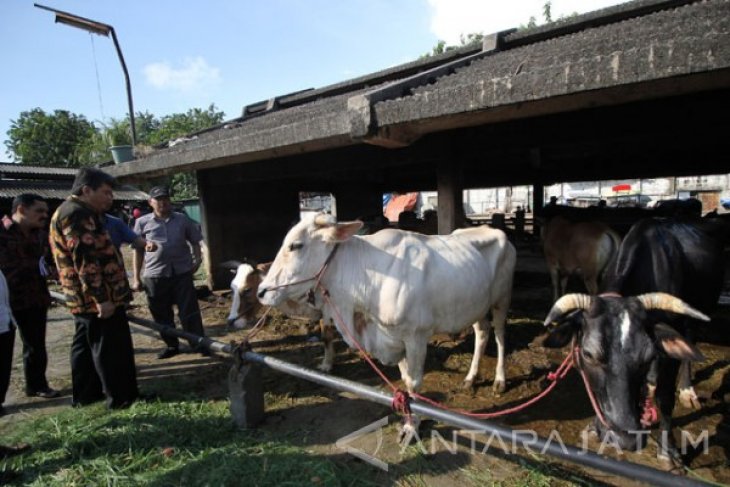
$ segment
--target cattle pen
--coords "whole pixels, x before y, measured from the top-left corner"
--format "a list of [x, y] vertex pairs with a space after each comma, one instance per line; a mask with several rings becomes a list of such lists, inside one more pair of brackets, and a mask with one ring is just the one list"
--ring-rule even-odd
[[[516, 430], [511, 429], [492, 422], [476, 420], [462, 414], [442, 409], [416, 401], [410, 403], [410, 410], [415, 413], [466, 431], [479, 432], [508, 444], [517, 444], [528, 450], [532, 449], [574, 464], [645, 483], [663, 486], [694, 486], [713, 485], [703, 481], [662, 471], [646, 466], [626, 461], [617, 460], [588, 451]], [[379, 389], [294, 364], [231, 344], [227, 344], [156, 323], [133, 315], [128, 315], [129, 322], [135, 325], [154, 330], [163, 334], [188, 340], [209, 350], [230, 355], [238, 359], [232, 367], [249, 369], [261, 366], [341, 392], [352, 393], [364, 400], [389, 407], [393, 406], [394, 396]], [[243, 409], [244, 418], [237, 422], [240, 426], [257, 424], [263, 411], [263, 395], [260, 389], [260, 384], [256, 383], [249, 390], [244, 404], [233, 405], [235, 398], [231, 397], [231, 411], [236, 407]], [[66, 298], [63, 294], [51, 291], [52, 298], [60, 302], [65, 302]], [[229, 388], [233, 389], [229, 379]]]

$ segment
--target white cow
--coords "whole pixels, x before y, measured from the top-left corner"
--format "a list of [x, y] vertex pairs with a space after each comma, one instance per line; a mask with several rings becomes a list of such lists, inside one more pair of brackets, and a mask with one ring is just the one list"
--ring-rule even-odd
[[498, 358], [494, 387], [498, 391], [504, 390], [504, 328], [511, 295], [516, 252], [503, 232], [485, 226], [459, 230], [447, 236], [428, 236], [400, 230], [383, 230], [373, 235], [355, 236], [362, 225], [360, 221], [337, 223], [330, 215], [318, 214], [301, 221], [289, 231], [268, 273], [259, 286], [259, 298], [263, 304], [276, 306], [290, 299], [300, 302], [305, 301], [316, 280], [301, 282], [317, 274], [338, 243], [337, 249], [321, 278], [321, 285], [330, 292], [331, 306], [324, 301], [321, 289], [315, 289], [315, 305], [322, 310], [326, 322], [332, 321], [350, 346], [354, 348], [350, 335], [368, 352], [385, 364], [397, 364], [409, 392], [417, 392], [422, 382], [428, 339], [436, 333], [458, 333], [473, 323], [475, 334], [475, 351], [465, 383], [468, 387], [473, 383], [487, 342], [490, 325], [486, 317], [491, 309], [498, 349]]
[[[232, 292], [232, 303], [228, 318], [228, 325], [234, 328], [241, 329], [252, 326], [257, 322], [259, 312], [262, 306], [256, 297], [261, 280], [268, 270], [271, 263], [260, 264], [254, 267], [250, 264], [236, 261], [230, 261], [222, 264], [236, 273], [230, 285]], [[328, 372], [332, 370], [334, 359], [334, 332], [331, 327], [325, 326], [321, 321], [322, 313], [308, 304], [295, 302], [291, 300], [286, 300], [276, 307], [289, 318], [304, 320], [313, 325], [320, 321], [320, 330], [325, 349], [324, 358], [318, 368], [323, 371]]]

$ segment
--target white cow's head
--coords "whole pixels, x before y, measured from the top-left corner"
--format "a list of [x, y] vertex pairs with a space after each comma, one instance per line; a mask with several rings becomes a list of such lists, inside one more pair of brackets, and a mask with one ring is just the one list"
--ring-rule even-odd
[[364, 224], [360, 221], [337, 223], [334, 217], [323, 212], [306, 218], [293, 227], [288, 233], [265, 279], [260, 283], [258, 297], [262, 304], [276, 307], [286, 300], [293, 300], [300, 303], [306, 300], [308, 292], [316, 285], [315, 280], [311, 280], [322, 268], [337, 243], [344, 242], [356, 233]]

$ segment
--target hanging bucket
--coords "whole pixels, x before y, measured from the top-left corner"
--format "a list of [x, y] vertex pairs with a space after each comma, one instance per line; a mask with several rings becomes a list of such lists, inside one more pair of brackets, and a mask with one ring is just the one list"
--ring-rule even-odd
[[111, 151], [114, 163], [117, 164], [130, 161], [134, 159], [133, 153], [133, 149], [131, 145], [110, 146], [109, 150]]

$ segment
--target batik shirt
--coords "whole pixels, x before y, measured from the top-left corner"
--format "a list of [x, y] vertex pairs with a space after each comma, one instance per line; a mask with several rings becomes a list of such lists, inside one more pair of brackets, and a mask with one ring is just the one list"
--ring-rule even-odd
[[46, 280], [50, 270], [45, 258], [50, 257], [47, 235], [44, 230], [35, 230], [27, 234], [22, 231], [19, 224], [12, 222], [5, 231], [0, 231], [0, 268], [5, 275], [10, 291], [10, 305], [14, 311], [26, 310], [38, 307], [47, 307], [51, 304]]
[[94, 210], [75, 196], [71, 196], [57, 209], [52, 218], [50, 228], [50, 245], [56, 264], [61, 284], [68, 299], [67, 304], [73, 314], [90, 313], [98, 313], [97, 304], [109, 301], [118, 306], [123, 305], [131, 299], [131, 293], [122, 257], [114, 245], [99, 216]]

